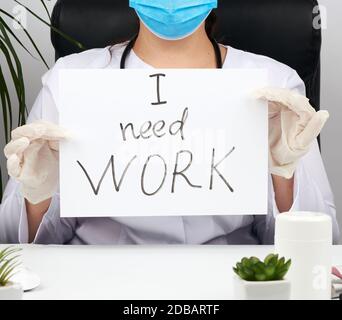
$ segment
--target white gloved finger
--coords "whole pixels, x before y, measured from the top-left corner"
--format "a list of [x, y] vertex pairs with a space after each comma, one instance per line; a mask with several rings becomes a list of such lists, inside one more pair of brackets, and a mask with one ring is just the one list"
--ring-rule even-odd
[[41, 138], [45, 140], [59, 140], [67, 138], [71, 135], [64, 129], [55, 124], [45, 121], [40, 120], [35, 122], [19, 127], [12, 131], [12, 140], [18, 139], [22, 137], [27, 137], [30, 141]]
[[329, 115], [328, 111], [321, 110], [321, 111], [316, 112], [304, 129], [297, 137], [296, 141], [298, 145], [298, 147], [302, 148], [307, 146], [313, 142], [318, 136], [322, 130], [325, 124], [329, 117]]
[[11, 134], [13, 140], [19, 139], [23, 137], [25, 137], [31, 141], [39, 137], [39, 135], [37, 131], [37, 123], [30, 123], [32, 124], [27, 124], [19, 127], [13, 130]]
[[13, 155], [14, 154], [19, 155], [23, 153], [29, 145], [30, 144], [30, 140], [28, 138], [24, 137], [20, 138], [19, 139], [10, 141], [5, 147], [4, 149], [4, 153], [7, 159]]
[[22, 183], [22, 188], [21, 190], [24, 197], [29, 201], [34, 204], [41, 202], [51, 197], [56, 192], [59, 172], [58, 167], [58, 154], [50, 148], [47, 140], [39, 139], [32, 142], [30, 146], [25, 153], [25, 159], [20, 176], [18, 180]]
[[7, 167], [8, 173], [10, 177], [17, 178], [20, 176], [21, 170], [21, 159], [15, 154], [14, 154], [10, 156], [7, 161]]
[[258, 90], [253, 93], [254, 97], [258, 99], [262, 99], [273, 102], [278, 103], [287, 108], [291, 110], [300, 116], [304, 113], [313, 114], [316, 110], [311, 106], [308, 98], [296, 92], [287, 89], [266, 87]]
[[268, 115], [269, 119], [272, 119], [279, 115], [281, 111], [281, 106], [278, 105], [280, 104], [273, 102], [268, 102]]
[[54, 141], [58, 141], [70, 138], [71, 137], [71, 133], [65, 129], [57, 125], [50, 123], [49, 123], [45, 126], [45, 130], [44, 134], [42, 134], [41, 138], [45, 140]]
[[59, 151], [59, 141], [55, 141], [52, 140], [48, 141], [48, 144], [51, 150], [58, 151]]
[[261, 88], [253, 92], [253, 97], [256, 99], [260, 99], [270, 101], [279, 102], [279, 97], [284, 97], [288, 96], [290, 91], [286, 89], [269, 87], [263, 87], [265, 88]]

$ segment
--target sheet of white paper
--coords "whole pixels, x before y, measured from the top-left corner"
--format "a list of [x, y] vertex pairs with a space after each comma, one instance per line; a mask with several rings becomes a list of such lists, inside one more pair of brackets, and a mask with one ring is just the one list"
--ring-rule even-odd
[[60, 177], [61, 217], [143, 216], [193, 215], [267, 214], [268, 158], [268, 127], [266, 102], [254, 100], [251, 94], [255, 89], [265, 86], [267, 82], [267, 71], [261, 70], [127, 70], [61, 70], [59, 86], [60, 92], [59, 101], [60, 125], [68, 129], [74, 137], [62, 143], [60, 149]]

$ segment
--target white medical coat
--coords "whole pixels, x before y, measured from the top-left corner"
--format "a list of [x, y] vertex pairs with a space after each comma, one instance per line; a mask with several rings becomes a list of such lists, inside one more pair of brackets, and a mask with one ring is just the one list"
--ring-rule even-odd
[[[268, 213], [264, 216], [221, 216], [137, 217], [99, 218], [60, 218], [60, 197], [58, 192], [53, 196], [51, 204], [42, 221], [33, 243], [46, 244], [261, 244], [268, 244], [273, 242], [274, 234], [274, 217], [279, 213], [275, 200], [272, 180], [269, 174]], [[28, 123], [40, 119], [58, 123], [58, 111], [56, 106], [58, 97], [58, 70], [65, 68], [81, 69], [94, 68], [119, 68], [124, 45], [89, 50], [79, 54], [75, 54], [59, 59], [53, 68], [44, 75], [42, 79], [43, 87], [30, 113]], [[335, 214], [335, 207], [332, 193], [316, 140], [312, 146], [310, 152], [300, 160], [295, 173], [294, 200], [291, 211], [316, 211], [323, 212], [331, 216], [333, 223], [334, 242], [338, 242], [339, 232]], [[267, 57], [254, 54], [228, 47], [228, 53], [223, 68], [266, 68], [269, 73], [269, 86], [275, 87], [286, 88], [305, 94], [305, 87], [303, 82], [295, 71], [287, 66]], [[20, 191], [20, 185], [11, 178], [6, 187], [0, 210], [0, 243], [28, 243], [28, 227], [25, 203]], [[132, 51], [128, 57], [125, 68], [153, 68], [144, 62]]]

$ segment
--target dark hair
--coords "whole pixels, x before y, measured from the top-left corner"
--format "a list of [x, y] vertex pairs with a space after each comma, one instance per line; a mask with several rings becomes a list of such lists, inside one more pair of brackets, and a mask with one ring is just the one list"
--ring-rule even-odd
[[217, 15], [214, 9], [209, 15], [206, 20], [205, 22], [205, 26], [206, 32], [208, 36], [210, 39], [214, 39], [215, 37], [216, 30], [217, 24]]

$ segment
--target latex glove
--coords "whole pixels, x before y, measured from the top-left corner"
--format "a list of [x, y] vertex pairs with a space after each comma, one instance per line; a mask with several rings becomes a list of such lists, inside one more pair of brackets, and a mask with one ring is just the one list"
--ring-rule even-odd
[[269, 160], [271, 173], [289, 179], [293, 177], [298, 161], [302, 157], [308, 152], [313, 141], [317, 138], [329, 117], [328, 111], [316, 111], [310, 104], [308, 98], [288, 89], [264, 88], [255, 92], [256, 98], [268, 100], [269, 109]]
[[7, 167], [9, 175], [21, 183], [21, 190], [24, 197], [34, 205], [52, 197], [57, 190], [59, 173], [59, 141], [68, 137], [67, 131], [54, 124], [44, 121], [38, 121], [30, 124], [19, 127], [11, 132], [12, 139], [5, 147], [4, 152], [7, 159]]

